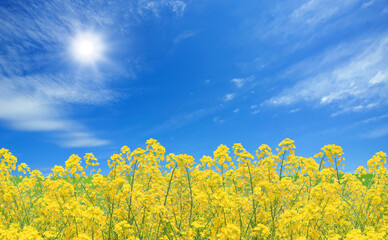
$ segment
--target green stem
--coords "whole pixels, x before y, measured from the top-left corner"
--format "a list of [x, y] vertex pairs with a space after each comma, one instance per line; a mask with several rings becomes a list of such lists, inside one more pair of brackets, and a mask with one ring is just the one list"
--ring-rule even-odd
[[337, 161], [337, 154], [335, 154], [335, 164], [337, 175], [338, 182], [340, 185], [340, 180], [338, 168]]
[[319, 173], [321, 171], [322, 163], [324, 159], [326, 156], [327, 155], [324, 155], [321, 160], [320, 162], [319, 169]]
[[282, 178], [282, 173], [284, 161], [284, 156], [285, 158], [286, 150], [283, 154], [282, 159], [280, 171], [279, 176], [280, 181]]
[[254, 219], [253, 226], [255, 226], [257, 222], [256, 215], [256, 205], [254, 197], [253, 183], [252, 176], [250, 169], [250, 166], [248, 162], [247, 166], [248, 164], [248, 168], [250, 179], [250, 184], [251, 188], [252, 200], [253, 213]]
[[136, 162], [135, 160], [133, 171], [131, 185], [131, 191], [130, 198], [128, 206], [128, 221], [131, 225], [132, 224], [132, 220], [130, 216], [130, 214], [132, 206], [132, 197], [134, 185], [135, 176], [136, 166], [137, 168], [138, 159], [136, 159]]
[[192, 192], [191, 183], [189, 171], [187, 167], [186, 168], [187, 175], [189, 188], [190, 198], [190, 208], [189, 223], [189, 227], [191, 227], [192, 210], [193, 208], [193, 199]]

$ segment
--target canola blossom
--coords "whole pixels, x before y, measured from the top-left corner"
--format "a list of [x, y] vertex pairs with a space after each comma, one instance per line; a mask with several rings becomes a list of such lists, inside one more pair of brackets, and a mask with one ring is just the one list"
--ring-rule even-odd
[[[122, 147], [120, 153], [112, 155], [107, 162], [110, 169], [109, 176], [101, 176], [98, 161], [92, 153], [87, 153], [82, 160], [78, 155], [71, 155], [64, 166], [54, 166], [50, 175], [44, 178], [40, 171], [30, 169], [26, 163], [17, 164], [17, 159], [8, 149], [0, 149], [0, 239], [78, 239], [207, 239], [211, 240], [226, 239], [329, 239], [333, 240], [388, 239], [388, 172], [386, 166], [386, 152], [377, 152], [367, 163], [367, 168], [359, 167], [354, 174], [343, 174], [345, 160], [341, 146], [327, 145], [316, 156], [307, 158], [295, 155], [294, 140], [284, 139], [274, 153], [268, 145], [261, 145], [257, 150], [255, 156], [245, 150], [241, 144], [234, 144], [232, 151], [225, 145], [220, 145], [214, 152], [214, 156], [203, 156], [198, 164], [193, 157], [185, 154], [177, 155], [171, 153], [167, 155], [164, 147], [154, 139], [149, 139], [145, 149], [138, 148], [132, 151], [126, 146]], [[373, 177], [370, 182], [364, 182], [366, 174]]]

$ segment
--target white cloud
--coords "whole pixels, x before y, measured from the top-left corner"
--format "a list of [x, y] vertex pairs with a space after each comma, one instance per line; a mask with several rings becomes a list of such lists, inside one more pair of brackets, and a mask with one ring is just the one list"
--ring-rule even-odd
[[44, 131], [61, 130], [65, 129], [67, 125], [71, 125], [67, 121], [62, 119], [58, 117], [58, 111], [54, 108], [50, 106], [46, 106], [43, 102], [38, 101], [34, 99], [22, 98], [14, 98], [12, 99], [0, 100], [0, 107], [2, 110], [0, 114], [0, 119], [4, 120], [9, 123], [11, 127], [18, 130], [37, 131]]
[[172, 8], [172, 11], [176, 13], [176, 15], [181, 17], [183, 15], [186, 8], [186, 4], [182, 1], [176, 0], [170, 0], [169, 3]]
[[67, 140], [69, 141], [64, 141], [59, 144], [63, 147], [73, 148], [76, 147], [94, 147], [103, 146], [109, 144], [109, 141], [96, 138], [78, 138], [73, 140], [71, 139]]
[[262, 109], [258, 109], [253, 111], [252, 110], [251, 114], [254, 115], [258, 114], [261, 110]]
[[218, 118], [220, 117], [214, 117], [213, 120], [215, 123], [222, 124], [224, 122], [226, 121], [223, 119]]
[[142, 0], [138, 1], [137, 13], [142, 16], [146, 16], [150, 14], [159, 17], [162, 10], [166, 8], [170, 11], [174, 12], [177, 17], [182, 17], [185, 11], [186, 7], [186, 6], [185, 2], [178, 0]]
[[235, 93], [228, 93], [230, 94], [226, 94], [224, 97], [224, 101], [227, 102], [233, 100], [235, 96]]
[[196, 32], [192, 31], [185, 31], [185, 32], [178, 34], [178, 35], [174, 40], [174, 41], [172, 42], [177, 43], [185, 39], [190, 38], [196, 35]]
[[[76, 121], [69, 119], [66, 115], [63, 107], [67, 104], [72, 103], [78, 103], [97, 104], [111, 99], [103, 94], [108, 90], [94, 91], [87, 87], [87, 83], [83, 84], [79, 82], [74, 87], [70, 87], [71, 82], [64, 84], [57, 78], [37, 75], [29, 77], [17, 77], [9, 79], [3, 77], [0, 83], [0, 114], [0, 118], [6, 122], [14, 129], [22, 131], [39, 131], [47, 132], [52, 131], [66, 135], [72, 135], [71, 140], [72, 144], [67, 144], [64, 139], [59, 145], [71, 147], [79, 144], [86, 147], [88, 143], [92, 146], [107, 144], [108, 141], [93, 137], [83, 125]], [[76, 132], [84, 134], [81, 139], [79, 134], [73, 134], [75, 130]], [[88, 138], [84, 137], [87, 133]]]
[[105, 145], [109, 144], [109, 141], [96, 138], [92, 134], [83, 132], [72, 132], [72, 133], [61, 135], [63, 136], [60, 137], [64, 139], [58, 143], [64, 147], [96, 147]]
[[[386, 78], [388, 66], [388, 36], [386, 35], [374, 39], [362, 40], [345, 46], [353, 51], [350, 57], [343, 58], [341, 54], [337, 55], [337, 48], [325, 52], [324, 54], [312, 59], [307, 59], [308, 64], [304, 65], [304, 61], [297, 69], [302, 69], [303, 65], [310, 73], [292, 87], [285, 89], [275, 96], [264, 102], [263, 104], [280, 105], [289, 105], [301, 102], [310, 102], [322, 105], [334, 104], [340, 110], [339, 113], [368, 109], [388, 104], [388, 82]], [[333, 59], [322, 66], [319, 62], [323, 59]], [[311, 68], [315, 62], [317, 67]], [[334, 56], [338, 56], [337, 60]]]
[[138, 11], [141, 15], [143, 15], [147, 12], [150, 12], [156, 16], [159, 16], [159, 7], [160, 7], [158, 2], [152, 1], [139, 1], [140, 5]]
[[384, 125], [376, 128], [362, 135], [366, 138], [376, 138], [383, 137], [388, 135], [388, 125]]
[[330, 36], [335, 36], [347, 29], [371, 20], [371, 16], [367, 14], [358, 6], [364, 1], [360, 0], [346, 0], [342, 1], [330, 0], [303, 0], [299, 1], [288, 1], [281, 4], [275, 4], [275, 6], [266, 16], [267, 18], [258, 19], [258, 23], [253, 29], [253, 34], [264, 42], [269, 42], [285, 49], [274, 57], [272, 55], [267, 57], [266, 62], [271, 62], [276, 61], [279, 56], [292, 53], [307, 46], [313, 46], [319, 41]]
[[375, 0], [371, 0], [367, 2], [364, 2], [361, 7], [362, 8], [366, 8], [374, 4]]
[[290, 16], [291, 21], [301, 23], [307, 25], [314, 26], [327, 21], [338, 15], [340, 15], [348, 11], [361, 0], [348, 0], [344, 1], [326, 0], [310, 0], [294, 10], [293, 11]]
[[251, 105], [250, 108], [253, 109], [257, 108], [259, 106], [257, 105]]
[[71, 129], [71, 126], [75, 124], [74, 123], [68, 120], [56, 119], [55, 118], [49, 119], [45, 118], [39, 119], [32, 119], [27, 120], [23, 119], [12, 119], [11, 126], [16, 129], [20, 130], [31, 131], [51, 131], [62, 130]]
[[373, 85], [376, 84], [381, 83], [388, 80], [387, 75], [385, 74], [381, 71], [379, 71], [371, 80], [370, 78], [369, 84]]
[[241, 62], [236, 62], [236, 66], [237, 66], [245, 70], [252, 70], [250, 69], [256, 70], [260, 70], [268, 66], [269, 59], [264, 59], [260, 57], [257, 57], [253, 59], [253, 60]]
[[237, 108], [233, 110], [234, 113], [238, 113], [240, 110]]
[[190, 112], [178, 113], [180, 114], [173, 115], [168, 119], [160, 124], [143, 132], [144, 136], [151, 137], [156, 135], [154, 134], [159, 134], [163, 132], [171, 131], [175, 129], [181, 128], [200, 119], [217, 110], [217, 108], [209, 108], [205, 109], [198, 109], [194, 111]]
[[294, 113], [300, 111], [300, 109], [299, 108], [295, 108], [295, 109], [290, 110], [290, 113]]
[[243, 78], [235, 78], [231, 80], [232, 84], [233, 82], [237, 88], [240, 88], [244, 86], [245, 83], [246, 85], [246, 83], [251, 81], [254, 80], [254, 76], [249, 76], [251, 77]]
[[230, 81], [234, 83], [235, 83], [235, 84], [237, 88], [241, 88], [244, 84], [244, 79], [240, 78], [235, 78]]
[[388, 118], [388, 113], [385, 114], [373, 117], [371, 117], [367, 119], [357, 122], [356, 125], [361, 124], [366, 124], [371, 122], [375, 122], [380, 120], [383, 119]]
[[339, 4], [334, 4], [334, 1], [330, 2], [330, 1], [311, 0], [304, 4], [300, 7], [294, 10], [290, 16], [290, 19], [294, 21], [298, 21], [299, 22], [303, 20], [306, 24], [313, 25], [324, 21], [328, 19], [340, 11]]

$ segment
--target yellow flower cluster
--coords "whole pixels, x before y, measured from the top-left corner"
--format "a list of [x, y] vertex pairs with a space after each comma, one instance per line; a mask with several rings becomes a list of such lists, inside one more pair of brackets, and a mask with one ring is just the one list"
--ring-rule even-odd
[[[0, 240], [25, 239], [64, 239], [69, 240], [104, 239], [206, 239], [210, 240], [233, 239], [331, 239], [355, 240], [366, 239], [388, 239], [388, 172], [385, 152], [378, 152], [367, 162], [368, 168], [360, 167], [352, 174], [344, 174], [337, 168], [344, 161], [342, 148], [335, 145], [325, 145], [320, 153], [308, 158], [295, 155], [294, 140], [284, 139], [274, 153], [268, 145], [261, 145], [256, 152], [257, 159], [238, 143], [233, 145], [233, 158], [228, 147], [221, 144], [214, 152], [214, 157], [204, 155], [197, 166], [193, 157], [185, 154], [165, 154], [165, 148], [154, 139], [149, 139], [145, 149], [138, 148], [133, 151], [125, 145], [118, 154], [113, 154], [107, 162], [110, 169], [109, 176], [100, 175], [99, 162], [91, 152], [84, 156], [85, 167], [79, 155], [71, 155], [64, 166], [54, 166], [50, 175], [44, 178], [38, 170], [31, 171], [25, 162], [17, 165], [17, 158], [6, 149], [0, 149]], [[368, 176], [372, 178], [368, 183], [361, 180]], [[89, 166], [90, 175], [84, 173]]]

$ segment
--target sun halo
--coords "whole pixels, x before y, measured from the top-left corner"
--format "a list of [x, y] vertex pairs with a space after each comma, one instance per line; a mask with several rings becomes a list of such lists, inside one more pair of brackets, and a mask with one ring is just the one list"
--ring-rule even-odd
[[100, 35], [96, 33], [92, 32], [84, 32], [78, 34], [72, 39], [71, 44], [71, 52], [74, 59], [82, 64], [87, 65], [92, 65], [103, 59], [103, 54], [105, 50], [105, 45]]

